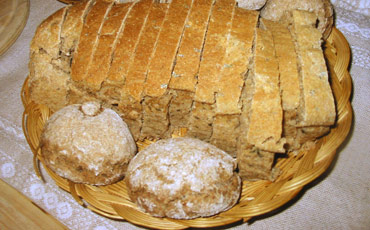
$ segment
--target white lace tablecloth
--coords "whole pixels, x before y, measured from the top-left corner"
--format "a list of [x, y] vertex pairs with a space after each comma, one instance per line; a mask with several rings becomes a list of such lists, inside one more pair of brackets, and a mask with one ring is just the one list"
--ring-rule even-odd
[[[347, 140], [339, 150], [337, 156], [331, 168], [318, 180], [311, 184], [297, 197], [278, 211], [256, 218], [250, 223], [238, 224], [225, 227], [227, 229], [370, 229], [370, 98], [370, 0], [332, 0], [336, 11], [336, 27], [341, 30], [349, 42], [352, 50], [352, 63], [350, 71], [353, 81], [353, 93], [352, 104], [354, 112], [354, 124]], [[78, 230], [85, 229], [101, 230], [126, 229], [138, 229], [140, 228], [124, 221], [111, 220], [93, 213], [89, 210], [78, 205], [69, 194], [58, 188], [49, 177], [45, 184], [37, 178], [34, 172], [32, 162], [32, 154], [23, 135], [21, 124], [23, 108], [20, 97], [21, 87], [28, 73], [29, 44], [37, 26], [45, 18], [63, 5], [55, 0], [31, 0], [29, 19], [25, 28], [21, 35], [12, 47], [0, 57], [0, 178], [23, 193], [69, 228]]]

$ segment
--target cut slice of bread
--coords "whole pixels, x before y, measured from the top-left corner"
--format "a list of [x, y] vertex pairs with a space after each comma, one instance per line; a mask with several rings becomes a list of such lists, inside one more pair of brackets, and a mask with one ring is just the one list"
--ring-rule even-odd
[[236, 4], [235, 1], [227, 0], [218, 0], [215, 4], [212, 11], [211, 18], [209, 22], [208, 29], [204, 46], [198, 75], [198, 81], [195, 92], [195, 100], [199, 102], [210, 103], [215, 103], [215, 94], [217, 90], [218, 78], [220, 72], [223, 65], [223, 61], [226, 51], [228, 36], [230, 32], [232, 18]]
[[259, 149], [274, 152], [285, 152], [283, 145], [285, 144], [285, 140], [282, 136], [282, 132], [283, 112], [281, 104], [279, 81], [278, 63], [275, 54], [275, 50], [272, 36], [270, 31], [259, 29], [257, 29], [254, 58], [254, 92], [251, 106], [249, 127], [247, 135], [247, 141]]
[[128, 69], [128, 72], [122, 89], [117, 91], [120, 95], [119, 104], [119, 108], [123, 113], [123, 117], [132, 129], [135, 140], [139, 139], [143, 116], [142, 105], [142, 94], [144, 89], [144, 85], [147, 75], [147, 71], [150, 60], [158, 39], [159, 33], [163, 25], [163, 22], [168, 9], [168, 4], [162, 4], [154, 2], [150, 9], [149, 14], [139, 39], [133, 59]]
[[105, 18], [111, 7], [114, 2], [97, 1], [92, 7], [87, 17], [82, 29], [77, 49], [75, 52], [71, 67], [71, 77], [73, 81], [79, 82], [84, 80], [88, 77], [87, 73], [92, 61], [93, 56], [96, 50], [97, 45], [101, 29]]
[[192, 7], [194, 0], [172, 0], [169, 6], [168, 12], [164, 21], [153, 56], [149, 65], [147, 77], [144, 89], [145, 95], [156, 97], [162, 96], [167, 90], [171, 77], [176, 56], [183, 34], [185, 25]]
[[326, 133], [331, 125], [335, 124], [336, 114], [334, 99], [330, 86], [328, 73], [325, 60], [322, 49], [322, 42], [321, 33], [315, 27], [317, 18], [313, 13], [297, 10], [292, 12], [292, 14], [289, 19], [292, 24], [290, 29], [295, 42], [299, 71], [301, 95], [300, 100], [300, 105], [298, 109], [297, 123], [298, 131], [295, 141], [300, 144], [310, 140], [312, 141]]
[[125, 22], [126, 17], [131, 10], [132, 4], [115, 4], [108, 13], [105, 18], [103, 24], [98, 40], [97, 47], [92, 59], [91, 64], [88, 69], [86, 81], [86, 86], [89, 91], [95, 92], [100, 90], [102, 82], [107, 78], [110, 65], [105, 64], [111, 62], [113, 53], [116, 48], [118, 37], [118, 35], [121, 31]]
[[291, 34], [287, 26], [281, 23], [267, 20], [265, 19], [261, 19], [261, 25], [265, 28], [271, 31], [273, 38], [277, 60], [279, 65], [280, 81], [280, 91], [282, 103], [284, 119], [283, 120], [283, 135], [286, 139], [288, 145], [288, 149], [292, 150], [300, 147], [294, 142], [297, 135], [297, 110], [300, 104], [300, 93], [301, 93], [296, 51], [294, 42]]
[[134, 56], [139, 39], [140, 34], [142, 33], [143, 27], [148, 16], [150, 8], [152, 4], [152, 0], [144, 0], [138, 2], [134, 5], [125, 21], [124, 28], [122, 32], [119, 36], [116, 47], [113, 54], [113, 58], [111, 64], [108, 74], [108, 78], [106, 80], [108, 84], [118, 88], [121, 89], [126, 77], [128, 69]]
[[176, 57], [176, 61], [169, 87], [173, 89], [179, 89], [194, 92], [198, 73], [201, 56], [201, 52], [203, 49], [205, 38], [210, 18], [215, 1], [213, 0], [196, 0], [193, 4], [189, 17], [184, 29], [184, 34]]

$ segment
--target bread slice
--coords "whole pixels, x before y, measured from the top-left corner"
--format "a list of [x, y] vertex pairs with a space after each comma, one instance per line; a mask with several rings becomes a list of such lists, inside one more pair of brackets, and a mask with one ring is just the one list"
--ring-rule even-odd
[[184, 27], [192, 7], [193, 1], [191, 0], [173, 0], [170, 4], [159, 35], [158, 40], [148, 67], [147, 77], [144, 85], [143, 118], [143, 126], [141, 130], [141, 136], [151, 138], [166, 138], [170, 137], [170, 127], [169, 108], [173, 95], [168, 93], [168, 87], [177, 51], [183, 35]]
[[77, 82], [80, 82], [86, 79], [89, 67], [90, 67], [94, 53], [96, 49], [99, 36], [104, 20], [111, 7], [114, 2], [97, 1], [92, 7], [89, 13], [83, 26], [78, 46], [73, 58], [71, 68], [71, 79]]
[[[239, 170], [239, 175], [246, 180], [254, 180], [259, 179], [274, 180], [272, 170], [276, 149], [281, 150], [282, 147], [280, 143], [285, 141], [281, 138], [282, 114], [279, 116], [281, 110], [278, 82], [278, 68], [276, 59], [274, 52], [274, 48], [272, 36], [270, 31], [260, 29], [256, 29], [256, 35], [253, 48], [253, 59], [251, 60], [250, 67], [242, 92], [242, 106], [240, 118], [240, 135], [237, 146], [237, 159]], [[263, 123], [268, 123], [275, 126], [279, 130], [275, 131], [265, 127]], [[261, 104], [262, 97], [266, 97], [269, 103], [263, 112], [264, 103]], [[272, 80], [271, 84], [266, 85], [265, 89], [262, 81]], [[258, 128], [269, 133], [260, 135]], [[271, 144], [271, 140], [274, 140], [275, 136], [279, 143]], [[270, 119], [267, 115], [268, 111], [275, 117]], [[276, 123], [280, 123], [280, 128], [278, 128]], [[258, 119], [258, 113], [262, 116]], [[255, 133], [260, 136], [254, 137]], [[278, 118], [277, 122], [272, 120]]]
[[279, 81], [278, 63], [275, 56], [275, 52], [272, 35], [270, 31], [259, 29], [257, 29], [256, 40], [256, 45], [254, 57], [254, 92], [251, 109], [249, 129], [247, 135], [247, 141], [259, 149], [274, 152], [285, 152], [283, 145], [285, 144], [285, 140], [282, 136], [282, 131], [283, 113], [280, 96]]
[[188, 126], [189, 130], [187, 133], [188, 136], [197, 138], [209, 142], [212, 135], [212, 126], [215, 114], [215, 95], [217, 88], [218, 78], [226, 51], [228, 34], [230, 33], [231, 23], [232, 17], [236, 3], [230, 0], [218, 0], [214, 5], [211, 13], [204, 45], [201, 51], [201, 60], [198, 75], [198, 80], [195, 91], [194, 100]]
[[245, 75], [248, 70], [249, 59], [251, 58], [252, 54], [252, 50], [251, 50], [258, 18], [258, 12], [246, 10], [235, 6], [235, 11], [233, 16], [232, 25], [227, 43], [226, 54], [223, 60], [223, 66], [221, 67], [221, 71], [219, 75], [219, 79], [216, 96], [216, 114], [240, 114], [241, 110], [240, 97], [245, 78]]
[[113, 52], [116, 48], [118, 36], [122, 29], [126, 18], [131, 9], [132, 4], [114, 4], [104, 20], [102, 28], [100, 33], [96, 50], [94, 54], [90, 65], [88, 69], [85, 88], [86, 87], [89, 91], [94, 92], [98, 91], [101, 87], [102, 82], [107, 78], [108, 72], [109, 70]]
[[195, 92], [195, 99], [196, 101], [210, 104], [215, 102], [215, 92], [217, 91], [218, 79], [219, 74], [223, 65], [223, 61], [226, 51], [228, 34], [230, 33], [231, 22], [236, 3], [231, 0], [217, 0], [212, 11], [211, 18], [209, 22], [208, 29], [204, 46], [202, 53], [202, 57], [199, 69], [198, 77], [198, 81]]
[[245, 79], [246, 72], [247, 74], [249, 62], [252, 56], [252, 48], [258, 17], [258, 12], [254, 11], [250, 11], [237, 7], [236, 6], [232, 21], [232, 25], [226, 50], [226, 54], [224, 58], [219, 79], [216, 96], [216, 115], [213, 124], [213, 130], [210, 142], [220, 148], [226, 151], [234, 157], [236, 157], [237, 143], [239, 136], [239, 119], [241, 111], [241, 94]]
[[140, 37], [136, 52], [134, 55], [133, 60], [129, 67], [128, 72], [123, 89], [124, 92], [135, 99], [137, 101], [141, 101], [142, 97], [142, 93], [144, 88], [144, 84], [147, 76], [148, 66], [150, 62], [152, 54], [157, 43], [159, 34], [161, 29], [163, 25], [163, 21], [167, 12], [168, 8], [168, 4], [157, 3], [153, 3], [151, 8], [143, 31]]
[[119, 36], [116, 47], [108, 74], [107, 83], [111, 85], [115, 86], [119, 88], [118, 93], [120, 90], [125, 80], [129, 66], [135, 53], [139, 38], [146, 20], [149, 13], [149, 10], [152, 4], [152, 0], [143, 0], [136, 3], [131, 10], [125, 22], [124, 28], [122, 32]]
[[128, 124], [136, 140], [139, 139], [143, 119], [142, 112], [142, 94], [144, 89], [144, 85], [147, 74], [147, 70], [154, 47], [155, 47], [162, 24], [168, 9], [168, 4], [163, 4], [154, 2], [151, 7], [145, 26], [141, 35], [139, 41], [135, 55], [131, 64], [129, 67], [125, 82], [121, 91], [121, 96], [119, 102], [119, 108], [125, 120]]
[[321, 45], [321, 34], [313, 25], [316, 20], [314, 20], [316, 16], [309, 12], [297, 10], [293, 12], [293, 35], [295, 39], [299, 66], [300, 66], [300, 70], [302, 103], [298, 111], [299, 115], [298, 119], [297, 126], [301, 127], [314, 126], [329, 126], [334, 124], [336, 115], [334, 100], [332, 92], [329, 84], [328, 73]]
[[297, 131], [296, 127], [297, 123], [297, 110], [300, 104], [300, 85], [296, 51], [294, 42], [291, 34], [287, 26], [281, 23], [263, 19], [261, 19], [261, 25], [265, 28], [271, 31], [273, 38], [277, 60], [279, 65], [280, 79], [280, 90], [284, 117], [283, 122], [283, 136], [286, 138], [289, 150], [297, 149], [300, 145], [295, 145], [295, 139], [297, 135]]
[[87, 14], [90, 12], [91, 8], [95, 2], [95, 0], [90, 0], [88, 1], [80, 1], [76, 3], [71, 7], [70, 7], [68, 11], [64, 22], [62, 26], [61, 33], [60, 37], [62, 42], [61, 45], [60, 50], [62, 54], [70, 58], [70, 60], [73, 58], [74, 52], [77, 48], [79, 42], [82, 29], [86, 19]]
[[184, 29], [184, 34], [177, 54], [174, 68], [170, 82], [169, 88], [189, 91], [194, 92], [197, 81], [197, 77], [201, 55], [210, 18], [213, 7], [215, 3], [215, 0], [196, 0], [194, 3]]
[[153, 56], [149, 65], [147, 77], [144, 88], [145, 95], [156, 97], [162, 96], [166, 92], [171, 77], [175, 59], [184, 30], [184, 27], [192, 7], [194, 0], [173, 0], [169, 6], [168, 12], [164, 21]]

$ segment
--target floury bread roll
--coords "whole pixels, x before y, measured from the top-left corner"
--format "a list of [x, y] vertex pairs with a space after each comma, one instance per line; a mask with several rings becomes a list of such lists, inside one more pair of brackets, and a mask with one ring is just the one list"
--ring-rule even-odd
[[334, 19], [334, 15], [333, 8], [329, 0], [268, 0], [264, 7], [261, 11], [261, 17], [269, 20], [278, 21], [284, 17], [285, 17], [285, 14], [294, 10], [302, 10], [312, 12], [317, 16], [318, 20], [318, 29], [322, 33], [324, 38], [327, 38], [329, 36], [332, 29]]
[[267, 0], [237, 0], [238, 4], [239, 7], [244, 8], [250, 10], [259, 10], [265, 5]]
[[87, 102], [81, 105], [78, 104], [67, 106], [53, 114], [47, 122], [43, 131], [40, 142], [41, 151], [44, 161], [49, 168], [62, 177], [66, 178], [76, 183], [85, 183], [95, 185], [105, 185], [113, 183], [124, 177], [129, 162], [136, 152], [136, 146], [131, 134], [127, 126], [117, 113], [110, 109], [101, 108], [100, 104], [96, 102]]
[[[235, 157], [240, 156], [239, 162], [249, 171], [245, 173], [244, 179], [271, 179], [275, 154], [298, 149], [307, 140], [313, 140], [325, 133], [334, 122], [335, 114], [334, 104], [321, 47], [321, 35], [312, 23], [317, 18], [296, 18], [289, 28], [284, 24], [259, 28], [263, 24], [259, 18], [259, 12], [238, 7], [238, 2], [234, 0], [174, 0], [164, 3], [154, 0], [133, 1], [126, 3], [108, 0], [88, 0], [64, 7], [42, 22], [38, 28], [32, 41], [29, 66], [29, 93], [32, 101], [46, 105], [54, 111], [70, 104], [80, 104], [87, 101], [97, 101], [117, 112], [126, 122], [135, 140], [170, 138], [173, 132], [181, 128], [187, 128], [187, 137], [196, 138], [214, 145]], [[304, 43], [318, 45], [309, 57]], [[315, 101], [325, 101], [329, 103], [327, 107], [315, 107]], [[318, 71], [308, 74], [310, 68]], [[305, 32], [316, 36], [304, 36]], [[316, 96], [310, 99], [310, 92]], [[322, 86], [316, 87], [318, 81]], [[310, 23], [301, 26], [306, 21]]]
[[230, 208], [238, 201], [241, 190], [241, 180], [235, 171], [236, 167], [236, 161], [226, 153], [212, 145], [197, 139], [189, 138], [173, 138], [159, 141], [150, 145], [135, 156], [130, 163], [125, 180], [129, 191], [130, 198], [144, 211], [158, 217], [168, 217], [178, 219], [190, 219], [200, 217], [205, 217], [217, 214]]

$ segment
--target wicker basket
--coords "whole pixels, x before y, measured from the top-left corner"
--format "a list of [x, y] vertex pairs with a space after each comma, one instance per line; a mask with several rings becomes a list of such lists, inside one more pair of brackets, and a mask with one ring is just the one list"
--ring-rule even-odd
[[[332, 87], [336, 102], [338, 116], [336, 124], [328, 135], [318, 140], [313, 149], [301, 152], [297, 155], [291, 155], [278, 161], [277, 166], [282, 172], [275, 182], [262, 180], [253, 182], [243, 181], [241, 200], [232, 209], [208, 218], [200, 218], [189, 220], [177, 220], [166, 218], [156, 218], [140, 211], [135, 204], [131, 202], [128, 196], [126, 186], [123, 181], [111, 185], [98, 187], [82, 184], [76, 184], [60, 177], [47, 168], [45, 169], [55, 181], [58, 186], [69, 192], [78, 203], [106, 217], [117, 219], [123, 219], [135, 224], [151, 228], [164, 229], [183, 229], [191, 227], [212, 227], [224, 225], [240, 221], [247, 221], [251, 218], [275, 210], [295, 197], [302, 189], [306, 185], [324, 173], [331, 164], [336, 154], [337, 149], [345, 139], [351, 127], [352, 119], [352, 111], [350, 100], [352, 85], [348, 69], [350, 58], [350, 51], [348, 43], [340, 31], [334, 28], [325, 45], [325, 55], [328, 62]], [[34, 155], [34, 167], [37, 174], [41, 179], [38, 161], [43, 162], [39, 147], [39, 138], [45, 123], [51, 114], [50, 110], [45, 106], [30, 101], [26, 78], [21, 94], [25, 109], [23, 117], [23, 129], [26, 138]], [[149, 145], [151, 141], [137, 142], [139, 150]], [[182, 135], [181, 129], [178, 135]]]

